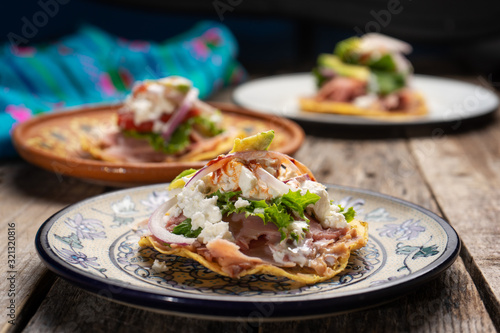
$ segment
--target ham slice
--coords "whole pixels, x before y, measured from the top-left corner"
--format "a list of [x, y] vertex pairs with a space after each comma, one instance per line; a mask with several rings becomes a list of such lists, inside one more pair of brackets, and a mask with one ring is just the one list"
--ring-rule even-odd
[[101, 143], [102, 154], [112, 159], [129, 162], [160, 162], [165, 160], [166, 156], [164, 153], [156, 151], [153, 148], [149, 143], [147, 139], [140, 139], [123, 135], [121, 132], [110, 132], [103, 136]]
[[311, 237], [314, 241], [323, 240], [333, 240], [335, 241], [345, 236], [349, 229], [348, 227], [335, 229], [336, 228], [329, 228], [325, 229], [315, 220], [311, 219], [309, 227], [308, 237]]
[[230, 223], [230, 230], [234, 237], [237, 245], [243, 250], [249, 250], [251, 241], [255, 241], [264, 236], [266, 241], [265, 244], [269, 243], [273, 244], [279, 242], [281, 239], [281, 235], [276, 225], [272, 223], [265, 224], [260, 217], [252, 216], [245, 217], [245, 213], [233, 214], [223, 219]]
[[366, 83], [359, 80], [347, 77], [337, 76], [331, 80], [326, 83], [321, 87], [316, 96], [316, 101], [326, 101], [324, 100], [339, 102], [350, 102], [355, 99], [355, 98], [366, 94]]
[[239, 250], [239, 246], [227, 240], [218, 238], [207, 243], [206, 247], [210, 252], [211, 258], [217, 262], [225, 273], [232, 277], [236, 277], [239, 273], [256, 265], [262, 263], [261, 259], [254, 257], [250, 257], [245, 255]]
[[186, 220], [186, 217], [182, 214], [180, 214], [180, 215], [176, 217], [172, 217], [167, 220], [166, 226], [165, 226], [168, 231], [172, 232], [175, 227], [185, 220]]

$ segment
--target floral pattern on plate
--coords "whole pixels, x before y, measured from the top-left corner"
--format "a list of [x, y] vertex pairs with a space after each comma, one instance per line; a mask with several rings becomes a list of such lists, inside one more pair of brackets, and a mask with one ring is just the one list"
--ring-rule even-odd
[[[164, 184], [129, 189], [98, 196], [66, 208], [47, 221], [42, 227], [37, 240], [41, 244], [38, 248], [49, 267], [57, 271], [62, 267], [71, 271], [69, 278], [78, 283], [79, 279], [89, 279], [158, 295], [174, 294], [179, 297], [194, 298], [201, 297], [217, 300], [231, 300], [235, 297], [240, 301], [260, 301], [275, 297], [291, 301], [329, 298], [333, 300], [340, 295], [367, 293], [382, 288], [392, 288], [407, 280], [417, 278], [435, 266], [442, 269], [450, 265], [458, 253], [459, 244], [457, 235], [446, 223], [430, 212], [406, 202], [371, 192], [336, 186], [327, 186], [331, 196], [345, 207], [354, 207], [357, 212], [357, 218], [369, 222], [369, 241], [367, 246], [353, 253], [345, 271], [330, 280], [313, 285], [303, 285], [285, 278], [268, 275], [252, 275], [237, 280], [218, 275], [193, 260], [159, 253], [151, 248], [140, 248], [137, 243], [141, 235], [147, 232], [144, 222], [155, 208], [170, 197]], [[155, 259], [165, 262], [165, 270], [153, 269]]]

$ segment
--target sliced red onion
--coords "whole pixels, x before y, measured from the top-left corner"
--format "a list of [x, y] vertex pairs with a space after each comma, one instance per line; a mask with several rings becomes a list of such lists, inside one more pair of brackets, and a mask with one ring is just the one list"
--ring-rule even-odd
[[283, 182], [279, 180], [272, 175], [264, 169], [262, 168], [258, 168], [257, 167], [256, 174], [261, 180], [265, 182], [268, 187], [273, 189], [281, 195], [287, 194], [291, 188]]
[[187, 238], [183, 236], [174, 234], [167, 230], [164, 223], [163, 219], [168, 210], [174, 206], [177, 202], [177, 198], [173, 197], [165, 202], [159, 207], [154, 212], [149, 219], [148, 227], [152, 235], [162, 242], [169, 244], [189, 245], [193, 243], [197, 238]]
[[286, 184], [291, 181], [295, 180], [301, 183], [307, 180], [311, 180], [309, 174], [304, 174], [299, 176], [298, 176], [284, 181], [285, 185]]
[[412, 48], [410, 44], [394, 38], [376, 33], [368, 33], [363, 36], [361, 40], [362, 47], [371, 50], [375, 50], [386, 49], [393, 52], [400, 52], [406, 54], [412, 53]]
[[234, 158], [232, 153], [231, 155], [220, 156], [216, 159], [211, 161], [206, 165], [202, 168], [197, 171], [189, 180], [185, 185], [185, 187], [188, 187], [190, 183], [191, 184], [195, 184], [198, 180], [202, 178], [208, 174], [217, 170], [221, 168], [227, 163]]
[[194, 176], [186, 183], [185, 187], [187, 187], [210, 173], [219, 169], [232, 160], [237, 159], [247, 162], [253, 160], [271, 158], [278, 159], [284, 166], [291, 168], [298, 173], [308, 173], [312, 180], [315, 180], [314, 176], [306, 166], [287, 155], [282, 153], [271, 151], [243, 151], [241, 152], [236, 152], [231, 154], [218, 156], [220, 157], [207, 163], [207, 165], [196, 172]]
[[195, 88], [191, 88], [186, 95], [178, 109], [174, 111], [172, 116], [163, 127], [162, 132], [162, 136], [165, 141], [169, 141], [172, 135], [175, 130], [184, 119], [186, 115], [191, 108], [194, 102], [198, 98], [199, 90]]

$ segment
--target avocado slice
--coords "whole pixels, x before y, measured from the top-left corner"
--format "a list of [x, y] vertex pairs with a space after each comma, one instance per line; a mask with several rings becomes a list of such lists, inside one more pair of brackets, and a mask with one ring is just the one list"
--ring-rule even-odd
[[329, 54], [321, 54], [318, 58], [318, 66], [325, 67], [329, 68], [339, 75], [354, 78], [363, 81], [368, 81], [370, 75], [370, 71], [367, 67], [348, 64], [342, 62], [339, 57]]
[[273, 140], [275, 135], [273, 130], [265, 132], [261, 132], [252, 136], [247, 137], [242, 139], [237, 138], [235, 139], [233, 148], [230, 153], [253, 150], [267, 150]]
[[168, 188], [168, 190], [172, 190], [178, 188], [182, 188], [185, 184], [185, 182], [183, 178], [187, 176], [194, 176], [194, 174], [199, 170], [193, 169], [192, 168], [183, 171], [177, 176], [175, 178], [170, 184]]
[[338, 42], [336, 46], [335, 47], [333, 54], [339, 57], [342, 61], [350, 63], [354, 60], [353, 57], [356, 58], [354, 55], [356, 54], [359, 47], [361, 43], [361, 38], [357, 37], [352, 37], [345, 40]]

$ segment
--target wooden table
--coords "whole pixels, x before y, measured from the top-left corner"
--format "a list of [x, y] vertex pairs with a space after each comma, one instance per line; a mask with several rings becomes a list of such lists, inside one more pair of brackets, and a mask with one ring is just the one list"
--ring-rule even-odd
[[[404, 199], [422, 206], [446, 218], [462, 237], [463, 248], [457, 261], [439, 277], [394, 301], [371, 309], [317, 319], [300, 321], [254, 323], [211, 321], [158, 314], [115, 303], [88, 293], [59, 278], [47, 270], [36, 254], [34, 246], [35, 233], [46, 219], [65, 206], [114, 189], [55, 175], [19, 160], [0, 162], [0, 203], [1, 267], [3, 274], [1, 280], [1, 332], [73, 332], [77, 331], [102, 332], [132, 331], [137, 332], [292, 332], [358, 332], [365, 331], [388, 332], [492, 332], [500, 330], [500, 119], [496, 115], [488, 124], [466, 130], [465, 124], [457, 123], [453, 127], [437, 127], [418, 130], [403, 130], [396, 133], [383, 131], [386, 138], [366, 134], [362, 131], [328, 130], [315, 126], [306, 126], [307, 136], [303, 146], [296, 154], [297, 159], [309, 165], [319, 181], [369, 189]], [[9, 227], [15, 224], [16, 278], [15, 283], [16, 317], [14, 326], [8, 323], [10, 282], [6, 279]], [[217, 100], [229, 100], [229, 90], [217, 95]]]

